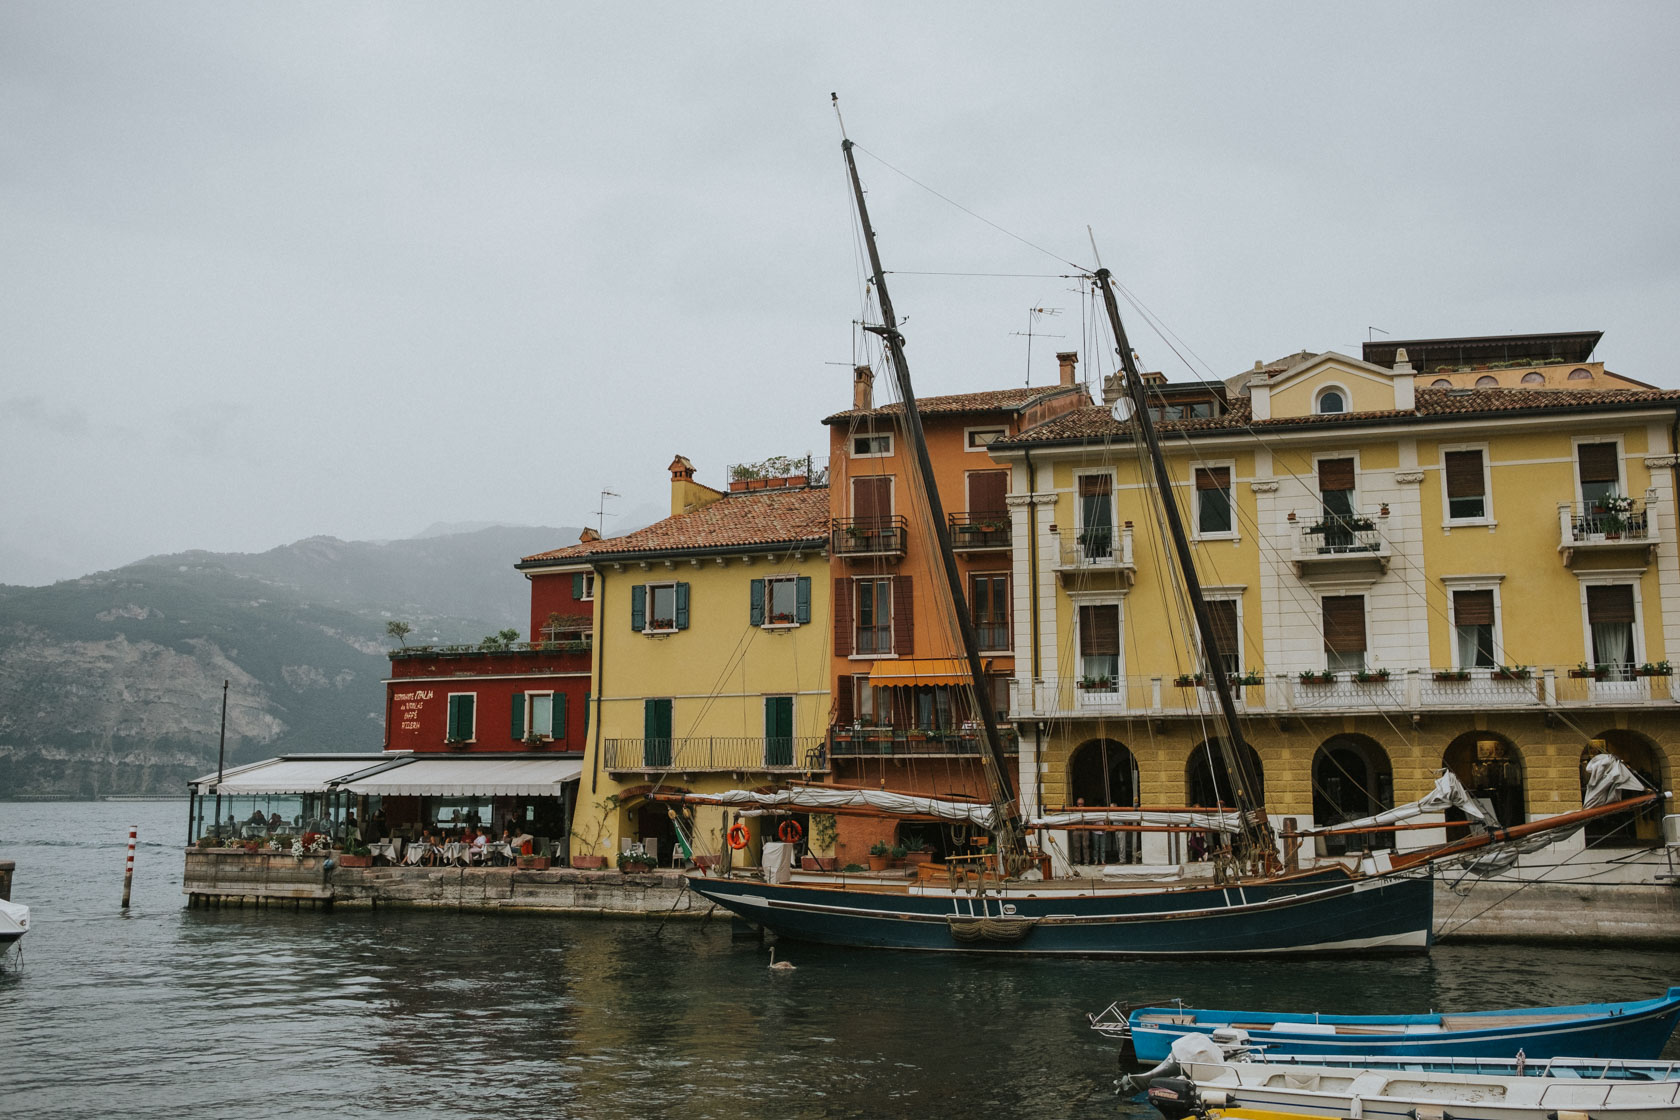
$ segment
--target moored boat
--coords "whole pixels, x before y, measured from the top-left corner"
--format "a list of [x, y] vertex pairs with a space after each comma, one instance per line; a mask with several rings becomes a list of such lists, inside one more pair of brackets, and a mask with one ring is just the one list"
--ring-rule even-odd
[[5, 948], [20, 940], [29, 929], [29, 907], [5, 900], [0, 900], [0, 948]]
[[1134, 1008], [1125, 1021], [1137, 1060], [1147, 1062], [1165, 1060], [1177, 1038], [1223, 1030], [1239, 1032], [1242, 1042], [1266, 1054], [1331, 1055], [1441, 1055], [1512, 1058], [1521, 1050], [1529, 1060], [1568, 1055], [1581, 1057], [1655, 1059], [1680, 1021], [1680, 987], [1672, 987], [1662, 996], [1645, 1000], [1449, 1013], [1385, 1015], [1310, 1014], [1215, 1010], [1165, 1006]]

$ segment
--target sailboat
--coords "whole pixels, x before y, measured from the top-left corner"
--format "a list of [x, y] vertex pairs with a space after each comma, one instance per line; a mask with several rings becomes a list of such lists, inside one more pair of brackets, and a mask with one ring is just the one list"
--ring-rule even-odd
[[[782, 936], [835, 945], [951, 952], [1100, 956], [1210, 956], [1303, 953], [1426, 952], [1433, 937], [1432, 863], [1419, 857], [1355, 870], [1336, 865], [1287, 874], [1279, 865], [1273, 832], [1249, 792], [1255, 787], [1225, 674], [1210, 674], [1225, 731], [1218, 739], [1236, 803], [1230, 811], [1087, 810], [1028, 819], [1021, 811], [1006, 778], [1009, 770], [991, 705], [977, 704], [989, 798], [986, 803], [821, 785], [707, 794], [653, 794], [658, 799], [732, 807], [745, 816], [794, 812], [886, 814], [909, 820], [963, 822], [991, 833], [996, 853], [985, 863], [948, 861], [946, 877], [892, 883], [838, 874], [812, 883], [775, 875], [748, 877], [691, 873], [686, 883], [696, 894]], [[1224, 833], [1241, 871], [1225, 882], [1146, 887], [1046, 880], [1028, 852], [1029, 831], [1072, 827], [1104, 829], [1193, 829]], [[849, 138], [842, 145], [883, 322], [865, 327], [886, 345], [903, 406], [906, 440], [912, 448], [971, 682], [985, 680], [976, 632], [966, 602], [895, 317]], [[1129, 417], [1147, 449], [1182, 580], [1208, 665], [1220, 665], [1219, 637], [1206, 607], [1138, 371], [1122, 324], [1109, 271], [1100, 267], [1092, 276], [1103, 296], [1131, 403]], [[1582, 819], [1645, 805], [1661, 795], [1653, 793], [1571, 815]], [[1451, 847], [1463, 858], [1496, 836], [1487, 829]], [[1476, 818], [1482, 814], [1471, 798], [1449, 787], [1444, 796]]]

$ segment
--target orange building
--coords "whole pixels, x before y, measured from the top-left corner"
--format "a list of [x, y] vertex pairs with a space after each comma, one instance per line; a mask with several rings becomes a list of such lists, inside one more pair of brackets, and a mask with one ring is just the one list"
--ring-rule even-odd
[[[986, 795], [979, 713], [970, 689], [959, 630], [945, 587], [945, 576], [913, 450], [906, 441], [902, 403], [875, 406], [872, 370], [855, 369], [853, 408], [824, 419], [830, 430], [830, 568], [833, 581], [832, 723], [828, 740], [832, 782], [935, 794]], [[1010, 504], [1010, 472], [987, 454], [989, 443], [1090, 403], [1088, 392], [1075, 382], [1076, 354], [1062, 353], [1060, 384], [926, 398], [918, 401], [935, 480], [988, 675], [983, 693], [1001, 724], [1008, 716], [1017, 602], [1011, 582], [1012, 553], [1017, 543]], [[928, 845], [943, 854], [962, 840], [935, 826], [840, 817], [836, 853], [840, 865], [862, 861], [872, 844]], [[1007, 753], [1017, 755], [1016, 733], [1001, 728]]]

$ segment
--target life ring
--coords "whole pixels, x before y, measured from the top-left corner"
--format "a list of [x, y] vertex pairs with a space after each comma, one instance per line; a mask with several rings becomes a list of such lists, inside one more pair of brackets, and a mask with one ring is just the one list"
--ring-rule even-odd
[[743, 824], [738, 822], [729, 829], [727, 836], [727, 841], [730, 847], [735, 850], [741, 850], [746, 848], [749, 842], [749, 833], [747, 827]]
[[783, 821], [778, 828], [778, 835], [781, 840], [788, 843], [796, 843], [803, 837], [803, 829], [796, 820], [790, 818]]

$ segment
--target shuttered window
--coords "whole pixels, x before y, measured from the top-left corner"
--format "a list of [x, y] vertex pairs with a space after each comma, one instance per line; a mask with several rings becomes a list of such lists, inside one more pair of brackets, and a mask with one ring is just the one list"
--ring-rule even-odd
[[1482, 451], [1477, 450], [1446, 451], [1443, 459], [1449, 519], [1471, 519], [1486, 517], [1485, 482]]
[[471, 740], [474, 736], [475, 712], [475, 694], [454, 694], [449, 696], [446, 733], [448, 741], [463, 742]]
[[855, 626], [852, 646], [855, 653], [861, 655], [887, 654], [894, 651], [894, 580], [890, 578], [868, 578], [853, 581], [852, 591], [855, 597]]
[[552, 704], [550, 728], [549, 733], [556, 740], [562, 741], [566, 738], [567, 710], [567, 695], [562, 692], [555, 692], [551, 698]]
[[1619, 468], [1616, 443], [1611, 442], [1578, 445], [1578, 455], [1580, 476], [1582, 483], [1597, 482], [1616, 483], [1619, 479]]
[[1453, 592], [1453, 613], [1456, 642], [1456, 669], [1489, 668], [1495, 665], [1494, 640], [1494, 595], [1492, 590], [1460, 590]]
[[1334, 671], [1355, 670], [1364, 668], [1367, 645], [1365, 622], [1365, 601], [1363, 596], [1326, 596], [1322, 601], [1324, 646], [1327, 657], [1327, 667]]
[[1204, 535], [1231, 533], [1233, 526], [1230, 468], [1225, 466], [1206, 468], [1195, 468], [1194, 474], [1197, 508], [1197, 525], [1199, 534]]
[[833, 580], [833, 626], [834, 654], [838, 657], [847, 657], [852, 654], [854, 646], [853, 582], [850, 578], [840, 577]]
[[968, 512], [972, 515], [1003, 515], [1006, 510], [1006, 497], [1008, 485], [1008, 471], [980, 471], [967, 474], [968, 502]]
[[1080, 649], [1082, 656], [1107, 655], [1117, 655], [1120, 651], [1119, 620], [1118, 607], [1111, 605], [1080, 606]]
[[1608, 680], [1630, 680], [1634, 662], [1635, 612], [1632, 586], [1625, 585], [1589, 586], [1587, 590], [1587, 609], [1594, 667], [1608, 672]]
[[914, 652], [914, 604], [911, 577], [907, 575], [892, 576], [892, 651], [901, 656], [911, 656]]
[[525, 710], [526, 697], [524, 693], [517, 692], [512, 695], [510, 735], [513, 740], [523, 740], [526, 731]]
[[1454, 592], [1454, 614], [1456, 625], [1492, 625], [1494, 621], [1494, 611], [1493, 594], [1492, 590], [1462, 590]]
[[1633, 623], [1635, 619], [1632, 588], [1628, 584], [1607, 586], [1591, 586], [1587, 588], [1588, 619], [1591, 624], [1612, 623]]
[[1236, 600], [1209, 600], [1206, 604], [1222, 671], [1229, 675], [1238, 675], [1241, 671], [1241, 647]]
[[662, 767], [672, 765], [672, 702], [669, 698], [653, 699], [644, 699], [644, 765]]
[[835, 726], [842, 728], [852, 725], [857, 718], [854, 713], [854, 683], [851, 675], [841, 674], [835, 681], [835, 692], [833, 700]]
[[1318, 465], [1319, 488], [1321, 492], [1351, 491], [1355, 489], [1355, 477], [1354, 460], [1349, 458], [1319, 460]]

